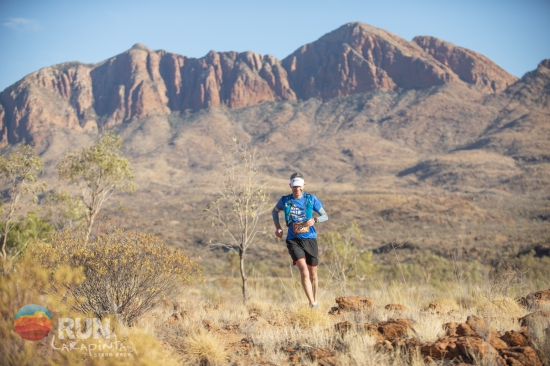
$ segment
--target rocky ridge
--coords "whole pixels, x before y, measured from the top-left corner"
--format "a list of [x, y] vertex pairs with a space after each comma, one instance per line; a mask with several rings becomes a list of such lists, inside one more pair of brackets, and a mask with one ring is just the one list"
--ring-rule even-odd
[[29, 75], [0, 93], [0, 146], [26, 141], [38, 144], [55, 129], [67, 129], [79, 132], [93, 132], [138, 119], [177, 112], [194, 111], [212, 107], [225, 106], [236, 109], [271, 102], [306, 100], [310, 98], [325, 100], [375, 90], [393, 90], [428, 88], [449, 83], [465, 83], [484, 93], [500, 92], [517, 80], [484, 56], [432, 37], [418, 37], [410, 42], [384, 30], [360, 23], [349, 23], [311, 43], [302, 47], [281, 61], [270, 55], [261, 55], [251, 52], [210, 52], [204, 57], [197, 59], [162, 51], [154, 51], [141, 44], [134, 45], [130, 50], [97, 64], [66, 63], [45, 68]]
[[472, 84], [484, 91], [497, 93], [502, 91], [515, 82], [517, 78], [509, 74], [486, 57], [468, 49], [456, 46], [452, 43], [441, 40], [434, 37], [422, 36], [413, 38], [413, 42], [420, 46], [426, 52], [431, 55], [438, 61], [452, 70], [459, 78], [467, 83]]

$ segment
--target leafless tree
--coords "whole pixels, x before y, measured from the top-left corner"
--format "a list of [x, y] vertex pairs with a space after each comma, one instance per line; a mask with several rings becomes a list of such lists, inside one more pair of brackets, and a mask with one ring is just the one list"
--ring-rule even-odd
[[224, 247], [238, 252], [240, 261], [240, 271], [242, 282], [243, 303], [247, 301], [247, 277], [245, 271], [245, 261], [247, 249], [256, 242], [258, 234], [266, 230], [265, 226], [261, 226], [261, 217], [269, 208], [267, 186], [261, 164], [262, 156], [248, 144], [240, 143], [234, 137], [232, 145], [221, 149], [222, 169], [216, 183], [215, 199], [208, 204], [204, 212], [212, 227], [222, 234], [222, 241], [211, 245], [217, 247]]

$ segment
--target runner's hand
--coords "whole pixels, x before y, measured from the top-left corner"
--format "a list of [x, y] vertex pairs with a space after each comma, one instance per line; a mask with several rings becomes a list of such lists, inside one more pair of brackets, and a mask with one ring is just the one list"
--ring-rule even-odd
[[312, 218], [310, 219], [306, 222], [309, 227], [314, 226], [315, 222], [316, 221]]
[[275, 232], [276, 237], [281, 238], [282, 238], [283, 234], [283, 230], [281, 229], [277, 229]]

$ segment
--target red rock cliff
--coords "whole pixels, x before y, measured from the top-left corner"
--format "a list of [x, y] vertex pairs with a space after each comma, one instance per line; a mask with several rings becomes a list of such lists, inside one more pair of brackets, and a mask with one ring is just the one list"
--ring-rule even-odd
[[53, 128], [67, 128], [81, 130], [95, 130], [112, 126], [136, 118], [140, 118], [155, 114], [168, 114], [173, 111], [195, 110], [223, 105], [233, 108], [239, 108], [268, 101], [295, 100], [296, 96], [289, 86], [286, 72], [280, 61], [270, 55], [264, 56], [250, 52], [240, 53], [233, 52], [221, 53], [211, 52], [199, 60], [162, 51], [155, 52], [138, 43], [130, 50], [96, 65], [86, 65], [78, 63], [68, 63], [45, 68], [29, 75], [0, 94], [0, 116], [2, 120], [0, 127], [0, 147], [23, 140], [36, 143]]
[[417, 44], [425, 51], [437, 60], [449, 68], [464, 81], [477, 87], [482, 91], [492, 93], [502, 91], [519, 79], [509, 74], [485, 56], [464, 48], [456, 46], [449, 42], [443, 41], [434, 37], [418, 36], [413, 39], [413, 42]]
[[90, 131], [106, 128], [134, 119], [176, 111], [195, 110], [223, 105], [232, 108], [240, 108], [265, 102], [315, 98], [326, 99], [354, 94], [376, 89], [423, 88], [449, 83], [470, 83], [483, 91], [491, 93], [501, 91], [516, 80], [488, 59], [473, 52], [430, 37], [418, 37], [409, 42], [389, 32], [360, 23], [349, 23], [311, 43], [300, 48], [282, 61], [268, 55], [261, 55], [251, 52], [210, 52], [204, 58], [196, 59], [161, 51], [153, 51], [139, 43], [126, 52], [98, 64], [67, 63], [45, 68], [29, 75], [0, 93], [0, 147], [23, 141], [37, 143], [56, 128]]
[[291, 86], [296, 92], [299, 98], [330, 98], [377, 89], [416, 88], [423, 88], [450, 82], [455, 82], [460, 79], [448, 68], [426, 53], [418, 46], [384, 30], [360, 23], [349, 23], [322, 37], [317, 41], [302, 47], [282, 61], [288, 72]]

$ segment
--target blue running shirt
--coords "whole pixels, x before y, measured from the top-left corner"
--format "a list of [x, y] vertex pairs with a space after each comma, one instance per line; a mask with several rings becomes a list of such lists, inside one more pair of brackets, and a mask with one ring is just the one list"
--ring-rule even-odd
[[[292, 222], [296, 222], [298, 223], [307, 221], [306, 216], [306, 194], [304, 191], [302, 198], [298, 199], [294, 198], [292, 194], [290, 195], [291, 205], [290, 217]], [[316, 231], [314, 226], [309, 227], [309, 232], [297, 234], [293, 233], [293, 225], [291, 224], [288, 228], [287, 235], [287, 239], [294, 239], [298, 238], [301, 239], [316, 238], [317, 236]], [[313, 206], [313, 210], [318, 213], [323, 205], [321, 201], [315, 196], [310, 194]], [[275, 207], [284, 213], [284, 197], [281, 197], [277, 203]]]

